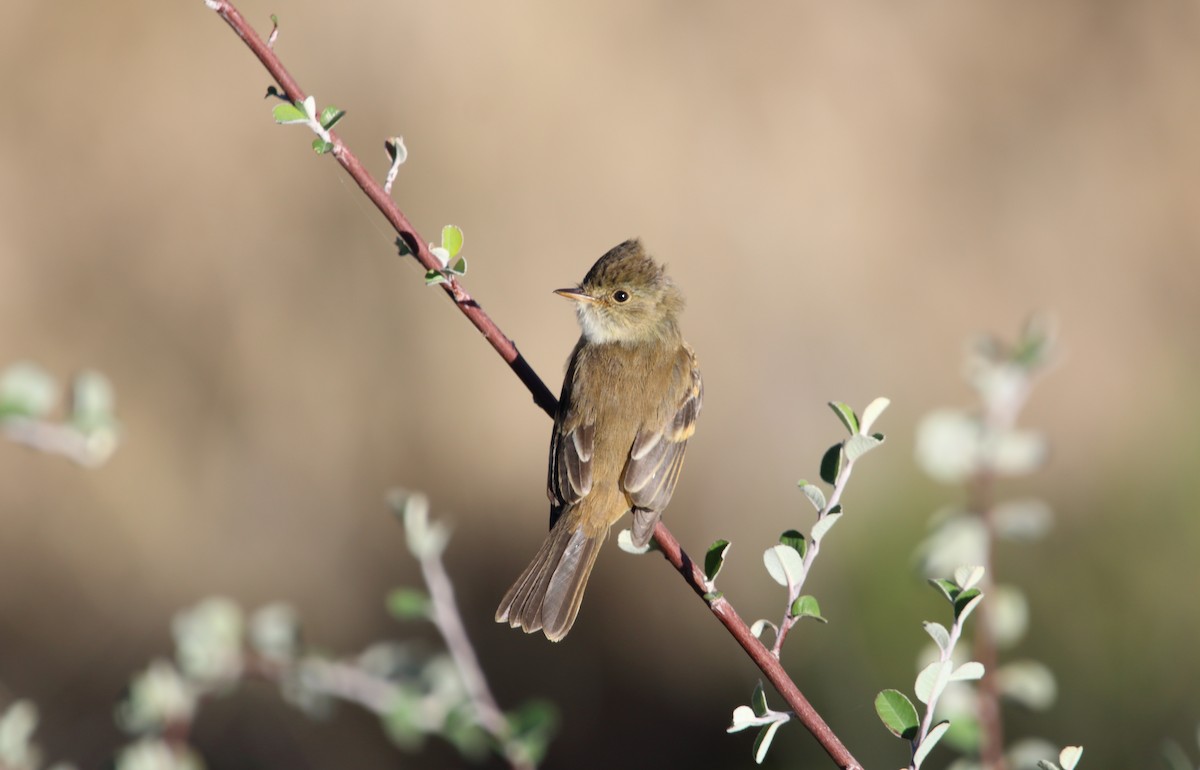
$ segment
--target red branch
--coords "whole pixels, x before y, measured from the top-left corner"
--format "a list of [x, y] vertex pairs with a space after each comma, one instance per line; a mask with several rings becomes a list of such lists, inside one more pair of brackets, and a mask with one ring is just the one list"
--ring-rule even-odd
[[[519, 352], [512, 340], [506, 337], [479, 305], [465, 290], [455, 276], [451, 276], [442, 286], [464, 315], [471, 321], [530, 391], [536, 404], [553, 417], [556, 408], [556, 398]], [[380, 185], [371, 177], [357, 157], [335, 133], [331, 132], [332, 154], [389, 222], [418, 262], [429, 270], [440, 270], [443, 266], [431, 253], [428, 245]], [[228, 23], [256, 56], [290, 100], [301, 103], [307, 96], [271, 49], [257, 34], [233, 5], [223, 0], [206, 0], [206, 4]]]
[[[664, 555], [751, 657], [806, 727], [839, 766], [848, 770], [861, 770], [861, 766], [810, 704], [771, 653], [753, 634], [728, 601], [720, 596], [711, 600], [705, 598], [704, 576], [661, 521], [655, 528], [655, 540]], [[531, 392], [536, 404], [552, 418], [555, 414], [558, 401], [521, 355], [512, 341], [507, 338], [453, 275], [442, 287], [462, 313], [472, 322]], [[331, 132], [332, 154], [376, 206], [407, 245], [407, 250], [428, 270], [439, 270], [443, 267], [393, 200], [369, 174], [358, 159], [335, 133]], [[207, 5], [226, 21], [257, 57], [289, 99], [296, 103], [307, 97], [271, 48], [262, 40], [233, 5], [225, 0], [205, 0]]]

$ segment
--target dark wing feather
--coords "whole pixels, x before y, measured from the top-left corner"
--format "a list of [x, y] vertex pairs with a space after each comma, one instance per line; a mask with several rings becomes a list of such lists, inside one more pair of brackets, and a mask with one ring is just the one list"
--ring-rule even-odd
[[703, 388], [698, 366], [692, 349], [685, 344], [676, 365], [676, 380], [679, 393], [674, 410], [667, 415], [662, 424], [644, 426], [636, 436], [632, 446], [622, 485], [634, 507], [633, 543], [640, 546], [648, 544], [655, 523], [669, 502], [679, 476], [688, 439], [694, 431], [696, 419], [702, 404]]
[[551, 503], [550, 527], [554, 525], [566, 505], [577, 502], [589, 493], [593, 484], [592, 467], [595, 427], [594, 422], [584, 421], [581, 416], [572, 413], [573, 400], [571, 390], [579, 354], [583, 342], [581, 338], [571, 358], [560, 398], [551, 441], [547, 493]]

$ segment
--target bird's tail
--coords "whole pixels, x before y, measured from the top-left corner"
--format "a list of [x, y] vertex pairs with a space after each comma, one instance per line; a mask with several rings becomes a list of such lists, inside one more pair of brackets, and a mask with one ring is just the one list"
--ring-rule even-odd
[[502, 599], [495, 616], [496, 622], [505, 622], [528, 633], [542, 630], [550, 641], [560, 641], [573, 625], [598, 552], [607, 534], [606, 530], [588, 535], [581, 526], [579, 509], [565, 511], [554, 525], [535, 557]]

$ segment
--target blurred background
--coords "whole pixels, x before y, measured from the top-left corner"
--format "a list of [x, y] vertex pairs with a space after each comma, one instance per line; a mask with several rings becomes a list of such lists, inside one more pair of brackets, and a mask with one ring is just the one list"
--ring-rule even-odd
[[[814, 477], [821, 452], [843, 434], [824, 402], [889, 396], [888, 445], [862, 462], [810, 584], [830, 625], [802, 624], [785, 649], [784, 664], [864, 764], [895, 768], [908, 754], [876, 721], [871, 699], [883, 687], [911, 688], [923, 619], [940, 619], [944, 606], [913, 569], [913, 552], [936, 508], [962, 501], [963, 491], [928, 480], [913, 461], [914, 426], [931, 408], [972, 403], [961, 373], [965, 344], [980, 331], [1012, 337], [1031, 310], [1058, 318], [1063, 352], [1020, 421], [1048, 434], [1053, 458], [1042, 472], [1000, 488], [1001, 496], [1043, 496], [1059, 514], [1048, 541], [1000, 548], [997, 575], [1028, 589], [1033, 629], [1012, 656], [1040, 658], [1057, 673], [1061, 697], [1047, 714], [1008, 713], [1008, 734], [1085, 745], [1084, 768], [1155, 767], [1165, 738], [1191, 745], [1200, 713], [1197, 589], [1200, 330], [1200, 7], [1180, 2], [730, 4], [715, 2], [348, 3], [245, 1], [239, 7], [263, 34], [280, 14], [279, 54], [316, 101], [348, 110], [339, 132], [380, 178], [386, 170], [383, 139], [402, 133], [411, 152], [393, 195], [428, 241], [450, 222], [465, 230], [469, 289], [556, 393], [577, 330], [571, 309], [550, 290], [576, 282], [603, 251], [636, 234], [667, 264], [690, 301], [683, 326], [705, 370], [706, 404], [667, 522], [694, 556], [719, 536], [733, 540], [721, 587], [747, 619], [779, 616], [783, 603], [759, 556], [784, 529], [812, 524], [795, 480]], [[664, 561], [605, 548], [575, 630], [558, 646], [492, 623], [495, 604], [544, 537], [547, 419], [483, 339], [392, 245], [393, 235], [332, 159], [313, 155], [308, 131], [272, 124], [265, 70], [202, 2], [71, 6], [10, 0], [0, 32], [0, 87], [8, 111], [0, 135], [0, 366], [30, 358], [64, 380], [84, 366], [104, 371], [115, 384], [124, 441], [109, 463], [93, 470], [0, 441], [0, 702], [29, 697], [43, 714], [38, 737], [48, 757], [98, 767], [124, 742], [111, 708], [132, 675], [171, 650], [172, 613], [212, 594], [250, 606], [283, 599], [300, 612], [309, 642], [350, 655], [375, 640], [430, 635], [426, 626], [389, 619], [383, 596], [420, 578], [383, 496], [395, 485], [424, 490], [455, 531], [447, 556], [466, 621], [502, 706], [544, 696], [561, 707], [562, 728], [547, 761], [555, 767], [752, 767], [751, 736], [723, 731], [760, 676]], [[388, 744], [375, 719], [349, 707], [316, 724], [283, 705], [270, 687], [250, 687], [204, 707], [193, 737], [211, 767], [455, 767], [461, 760], [441, 743], [409, 757]], [[781, 731], [766, 766], [828, 766], [809, 735], [793, 724]]]

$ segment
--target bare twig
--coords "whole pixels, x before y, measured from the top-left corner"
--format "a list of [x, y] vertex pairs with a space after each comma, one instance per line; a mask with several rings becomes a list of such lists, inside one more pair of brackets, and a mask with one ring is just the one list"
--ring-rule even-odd
[[[796, 584], [789, 588], [788, 609], [776, 632], [773, 646], [771, 651], [776, 659], [780, 657], [783, 644], [792, 627], [800, 620], [801, 616], [791, 615], [791, 605], [800, 594], [804, 583], [820, 551], [821, 539], [811, 537], [803, 558], [803, 570]], [[830, 495], [823, 509], [818, 513], [817, 520], [819, 522], [837, 507], [851, 475], [854, 463], [850, 460], [843, 462]]]
[[490, 690], [483, 671], [465, 630], [455, 599], [451, 580], [446, 572], [438, 549], [427, 549], [420, 558], [420, 565], [430, 596], [432, 608], [432, 619], [442, 636], [462, 680], [481, 727], [496, 739], [511, 767], [517, 770], [534, 767], [519, 745], [511, 740], [511, 728]]
[[722, 623], [760, 669], [792, 709], [799, 721], [807, 728], [838, 766], [850, 770], [861, 770], [861, 766], [828, 725], [815, 710], [784, 669], [780, 661], [750, 630], [730, 602], [721, 594], [712, 598], [705, 587], [705, 577], [702, 571], [682, 549], [679, 543], [660, 520], [656, 525], [654, 536], [657, 545], [665, 557]]
[[[862, 768], [815, 710], [783, 669], [778, 659], [757, 639], [727, 600], [716, 598], [705, 602], [776, 688], [800, 720], [841, 768]], [[536, 404], [552, 418], [557, 410], [557, 399], [520, 354], [517, 349], [462, 286], [455, 275], [441, 285], [457, 307], [472, 322], [530, 391]], [[390, 223], [414, 257], [428, 270], [441, 270], [441, 264], [395, 203], [336, 134], [332, 132], [333, 155]], [[247, 45], [292, 102], [303, 101], [306, 96], [275, 54], [261, 39], [232, 4], [226, 0], [205, 0], [207, 6], [217, 12]], [[704, 598], [704, 576], [682, 549], [674, 537], [660, 521], [655, 527], [655, 539], [663, 553], [698, 595]]]
[[[557, 403], [553, 394], [531, 368], [510, 339], [506, 336], [452, 275], [442, 286], [464, 315], [469, 319], [513, 370], [529, 390], [538, 406], [552, 416]], [[392, 226], [417, 261], [428, 270], [442, 270], [442, 265], [430, 251], [428, 245], [390, 197], [370, 175], [355, 154], [349, 150], [335, 132], [331, 132], [332, 154]], [[205, 0], [207, 5], [229, 24], [260, 61], [291, 101], [303, 101], [307, 96], [283, 65], [272, 49], [267, 46], [232, 4], [223, 0]]]

